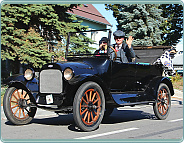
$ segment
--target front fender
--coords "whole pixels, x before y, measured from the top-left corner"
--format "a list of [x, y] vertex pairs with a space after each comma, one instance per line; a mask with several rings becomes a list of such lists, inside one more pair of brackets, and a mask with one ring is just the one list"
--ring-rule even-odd
[[29, 81], [25, 80], [24, 76], [22, 75], [15, 75], [10, 77], [6, 80], [6, 84], [10, 87], [14, 87], [23, 89], [29, 93], [31, 93], [29, 94], [33, 97], [33, 101], [37, 100], [36, 99], [36, 95], [38, 94], [38, 88], [39, 90], [38, 85], [38, 81], [34, 78], [33, 80]]
[[82, 75], [78, 75], [69, 81], [70, 86], [71, 85], [75, 85], [73, 86], [77, 85], [75, 86], [78, 87], [85, 82], [90, 81], [96, 82], [101, 87], [103, 91], [105, 96], [105, 100], [108, 101], [112, 99], [109, 93], [110, 93], [110, 85], [107, 84], [109, 83], [106, 83], [99, 77], [95, 75], [89, 74], [80, 74]]
[[7, 79], [5, 84], [8, 84], [6, 85], [11, 86], [13, 84], [17, 83], [19, 86], [19, 84], [23, 85], [32, 92], [38, 92], [38, 88], [39, 90], [38, 85], [38, 81], [35, 77], [33, 80], [29, 81], [26, 80], [23, 75], [15, 75], [13, 76], [12, 76]]
[[69, 81], [68, 82], [69, 84], [74, 85], [79, 83], [86, 79], [94, 77], [94, 75], [90, 74], [82, 74], [78, 75], [73, 78]]
[[26, 85], [20, 81], [13, 81], [9, 83], [9, 88], [12, 87], [14, 87], [18, 89], [23, 89], [24, 90], [30, 95], [31, 99], [33, 102], [34, 103], [36, 104], [36, 95], [38, 94], [34, 94], [30, 89], [28, 89]]

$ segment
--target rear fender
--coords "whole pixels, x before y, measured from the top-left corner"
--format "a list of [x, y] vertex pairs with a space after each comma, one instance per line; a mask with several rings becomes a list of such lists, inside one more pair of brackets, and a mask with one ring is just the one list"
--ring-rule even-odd
[[169, 87], [171, 95], [173, 96], [174, 94], [174, 90], [172, 84], [172, 83], [169, 78], [165, 77], [155, 77], [157, 78], [153, 78], [150, 82], [145, 92], [148, 93], [146, 94], [151, 96], [148, 96], [152, 99], [155, 99], [156, 101], [157, 97], [157, 91], [160, 84], [160, 83], [164, 83]]
[[172, 97], [174, 94], [174, 89], [172, 83], [170, 79], [166, 77], [162, 78], [161, 82], [164, 83], [169, 87], [171, 95]]

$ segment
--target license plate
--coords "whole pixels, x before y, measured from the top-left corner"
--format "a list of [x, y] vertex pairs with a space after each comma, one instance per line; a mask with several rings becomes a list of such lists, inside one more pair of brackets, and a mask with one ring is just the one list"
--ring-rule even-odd
[[47, 95], [46, 98], [46, 103], [48, 104], [52, 104], [53, 102], [53, 98], [52, 93], [51, 95]]

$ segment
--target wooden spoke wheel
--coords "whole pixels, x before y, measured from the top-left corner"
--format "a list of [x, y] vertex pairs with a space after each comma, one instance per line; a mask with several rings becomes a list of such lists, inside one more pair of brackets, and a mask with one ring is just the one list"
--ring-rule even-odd
[[81, 130], [85, 131], [89, 131], [94, 130], [98, 127], [102, 120], [104, 113], [105, 108], [105, 104], [104, 95], [102, 90], [100, 86], [94, 82], [86, 82], [80, 86], [75, 96], [73, 106], [73, 112], [74, 120], [76, 124]]
[[155, 114], [158, 119], [162, 119], [162, 120], [167, 118], [168, 115], [171, 107], [171, 96], [170, 91], [167, 85], [163, 83], [161, 83], [158, 90], [157, 95], [157, 99], [155, 104], [153, 105], [154, 111]]
[[32, 100], [28, 92], [23, 89], [18, 89], [14, 87], [10, 87], [12, 88], [8, 88], [4, 96], [3, 103], [3, 108], [6, 116], [8, 120], [12, 122], [14, 124], [20, 125], [22, 124], [26, 124], [30, 122], [34, 116], [36, 112], [36, 108], [35, 107], [31, 107]]
[[99, 117], [101, 110], [101, 99], [98, 92], [93, 89], [91, 89], [87, 90], [84, 94], [84, 95], [81, 100], [80, 105], [80, 114], [83, 122], [87, 125], [91, 125], [95, 123]]

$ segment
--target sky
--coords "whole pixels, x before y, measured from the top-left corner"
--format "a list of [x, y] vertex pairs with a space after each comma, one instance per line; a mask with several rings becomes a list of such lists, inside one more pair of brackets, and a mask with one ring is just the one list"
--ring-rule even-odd
[[[105, 5], [103, 4], [93, 4], [93, 5], [106, 19], [112, 26], [113, 24], [112, 31], [112, 32], [116, 31], [117, 27], [116, 28], [117, 22], [113, 16], [113, 12], [111, 11], [109, 11], [105, 10]], [[181, 38], [180, 41], [176, 46], [176, 50], [179, 51], [183, 51], [183, 38]], [[114, 41], [112, 37], [111, 43], [114, 43]]]

